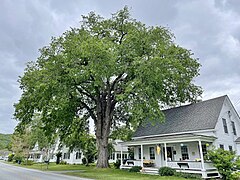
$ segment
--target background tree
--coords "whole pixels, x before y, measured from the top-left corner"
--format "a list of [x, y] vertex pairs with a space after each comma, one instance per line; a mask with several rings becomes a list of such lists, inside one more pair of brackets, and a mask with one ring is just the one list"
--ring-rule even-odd
[[41, 119], [44, 125], [45, 131], [50, 134], [57, 130], [67, 133], [71, 128], [75, 119], [78, 118], [85, 120], [90, 119], [94, 120], [96, 138], [98, 150], [98, 157], [97, 166], [102, 168], [109, 167], [108, 160], [108, 139], [112, 128], [121, 124], [125, 124], [129, 127], [137, 127], [142, 121], [159, 121], [164, 119], [163, 114], [160, 109], [165, 106], [173, 106], [190, 101], [195, 101], [202, 91], [199, 87], [193, 84], [192, 80], [198, 75], [200, 64], [192, 56], [191, 52], [175, 44], [173, 34], [167, 29], [163, 27], [149, 27], [142, 23], [132, 19], [126, 7], [111, 16], [108, 20], [92, 12], [87, 16], [83, 16], [80, 28], [72, 28], [57, 38], [52, 38], [50, 45], [45, 47], [40, 50], [41, 55], [36, 62], [29, 63], [23, 76], [19, 79], [20, 87], [23, 91], [20, 101], [15, 106], [15, 117], [24, 125], [30, 122], [35, 112], [41, 112]]

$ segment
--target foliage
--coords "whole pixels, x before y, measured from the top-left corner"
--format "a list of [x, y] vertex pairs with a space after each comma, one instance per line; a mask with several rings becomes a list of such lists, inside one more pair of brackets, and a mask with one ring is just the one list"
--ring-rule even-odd
[[141, 172], [139, 171], [143, 168], [140, 166], [134, 166], [130, 168], [129, 171], [130, 172]]
[[119, 159], [115, 161], [117, 162], [114, 163], [114, 167], [117, 169], [120, 169], [121, 163], [121, 161]]
[[56, 158], [57, 156], [56, 163], [57, 164], [61, 163], [60, 162], [60, 158], [62, 157], [62, 153], [59, 151], [60, 152], [56, 153]]
[[111, 129], [123, 124], [130, 128], [134, 128], [144, 121], [161, 121], [164, 119], [163, 114], [160, 109], [165, 106], [174, 106], [187, 101], [193, 102], [202, 92], [200, 88], [193, 84], [192, 80], [199, 75], [199, 70], [200, 64], [192, 57], [193, 53], [189, 50], [185, 49], [174, 43], [174, 36], [169, 30], [163, 27], [149, 27], [144, 24], [135, 20], [131, 17], [127, 7], [126, 7], [116, 13], [111, 18], [106, 19], [92, 12], [87, 16], [83, 16], [80, 28], [72, 28], [57, 38], [53, 38], [49, 46], [44, 47], [40, 50], [41, 56], [34, 62], [30, 62], [25, 70], [24, 75], [19, 79], [20, 87], [23, 92], [19, 101], [15, 106], [15, 118], [20, 121], [19, 127], [20, 129], [31, 122], [35, 112], [40, 112], [43, 126], [47, 134], [53, 134], [58, 129], [62, 137], [66, 134], [70, 136], [73, 128], [78, 121], [77, 127], [80, 127], [82, 122], [88, 122], [90, 118], [94, 121], [96, 137], [96, 143], [98, 147], [98, 167], [108, 167], [108, 153], [106, 148]]
[[0, 150], [7, 149], [9, 149], [11, 138], [12, 135], [10, 134], [1, 134], [0, 132]]
[[87, 161], [85, 157], [83, 158], [82, 159], [82, 164], [86, 165], [87, 163]]
[[221, 148], [217, 148], [219, 149], [212, 148], [214, 149], [208, 150], [206, 157], [208, 159], [212, 161], [214, 165], [217, 169], [220, 174], [221, 174], [223, 179], [225, 180], [229, 180], [232, 179], [232, 175], [234, 168], [239, 168], [240, 162], [239, 157], [237, 157], [235, 152], [227, 151], [228, 150], [224, 150]]
[[232, 179], [233, 180], [239, 180], [240, 178], [240, 172], [233, 172], [231, 177]]
[[30, 150], [33, 146], [30, 134], [32, 133], [28, 130], [26, 130], [25, 129], [24, 134], [19, 134], [19, 133], [15, 131], [12, 136], [11, 142], [12, 146], [12, 150], [15, 154], [16, 159], [18, 157], [23, 157], [27, 158]]
[[88, 164], [94, 162], [96, 154], [97, 154], [96, 141], [96, 139], [91, 135], [86, 132], [82, 131], [81, 133], [76, 133], [80, 131], [74, 131], [69, 138], [67, 135], [64, 139], [65, 144], [71, 149], [69, 150], [77, 149], [81, 149], [81, 151], [86, 159], [86, 166], [88, 166]]
[[21, 154], [15, 154], [13, 158], [13, 159], [15, 162], [20, 164], [20, 163], [24, 161], [24, 156]]
[[175, 174], [176, 170], [175, 170], [170, 167], [161, 167], [158, 172], [159, 172], [159, 175], [162, 176], [173, 176]]
[[66, 165], [67, 163], [67, 162], [62, 160], [59, 164], [62, 165]]
[[110, 138], [114, 140], [118, 139], [123, 141], [127, 141], [131, 140], [131, 138], [133, 134], [133, 130], [130, 128], [126, 126], [122, 126], [120, 127], [115, 127], [115, 128], [111, 133]]
[[180, 172], [176, 172], [175, 171], [174, 176], [178, 177], [182, 177], [186, 179], [196, 179], [194, 180], [198, 179], [201, 180], [202, 178], [203, 177], [199, 174], [195, 174]]
[[14, 154], [9, 154], [8, 157], [8, 161], [11, 162], [13, 161]]

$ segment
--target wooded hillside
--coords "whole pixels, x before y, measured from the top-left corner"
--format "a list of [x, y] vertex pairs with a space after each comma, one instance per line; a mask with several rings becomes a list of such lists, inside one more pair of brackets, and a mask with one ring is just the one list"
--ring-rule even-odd
[[11, 134], [1, 134], [0, 132], [0, 150], [5, 149], [6, 149], [11, 140]]

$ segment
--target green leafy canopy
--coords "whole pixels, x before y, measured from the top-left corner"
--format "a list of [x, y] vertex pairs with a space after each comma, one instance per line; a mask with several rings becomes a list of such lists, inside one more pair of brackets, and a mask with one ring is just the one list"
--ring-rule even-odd
[[[50, 45], [45, 47], [40, 50], [41, 54], [37, 61], [29, 63], [24, 74], [19, 80], [20, 86], [23, 91], [20, 101], [15, 106], [15, 117], [23, 124], [28, 124], [36, 112], [40, 112], [42, 121], [45, 126], [46, 132], [56, 132], [56, 128], [65, 133], [71, 131], [77, 117], [81, 121], [85, 121], [90, 118], [94, 120], [96, 130], [102, 127], [102, 133], [108, 136], [111, 128], [123, 123], [129, 126], [137, 126], [142, 120], [163, 120], [163, 115], [160, 109], [165, 106], [173, 106], [186, 101], [194, 101], [202, 92], [201, 88], [193, 84], [193, 80], [199, 73], [200, 65], [189, 50], [183, 48], [175, 44], [173, 34], [166, 28], [158, 26], [148, 26], [131, 18], [127, 6], [116, 13], [110, 18], [106, 19], [92, 12], [88, 15], [83, 17], [79, 28], [72, 28], [64, 33], [59, 38], [52, 38]], [[101, 126], [96, 125], [101, 121]]]

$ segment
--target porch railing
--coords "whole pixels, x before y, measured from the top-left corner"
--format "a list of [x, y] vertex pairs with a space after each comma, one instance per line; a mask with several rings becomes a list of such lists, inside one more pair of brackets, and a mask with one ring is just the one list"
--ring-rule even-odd
[[[201, 170], [202, 168], [201, 162], [191, 161], [168, 161], [167, 164], [170, 167], [176, 169], [188, 169], [197, 170]], [[206, 170], [215, 169], [216, 169], [211, 162], [204, 162], [204, 166]]]

